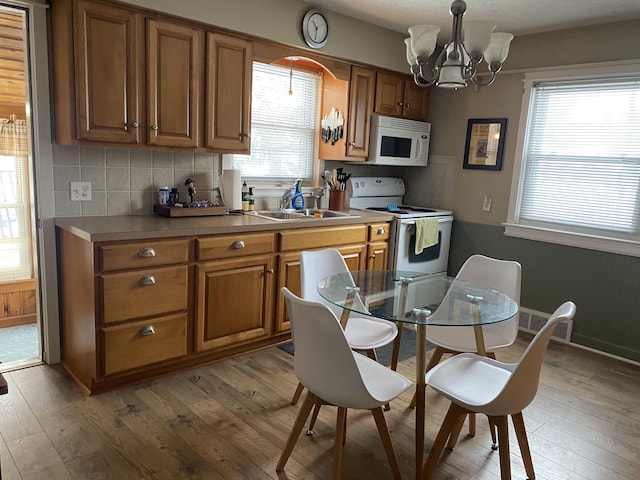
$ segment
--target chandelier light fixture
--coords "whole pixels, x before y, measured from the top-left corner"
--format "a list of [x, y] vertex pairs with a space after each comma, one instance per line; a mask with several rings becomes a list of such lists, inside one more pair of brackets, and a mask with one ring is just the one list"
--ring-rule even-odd
[[[463, 16], [466, 10], [466, 3], [462, 0], [453, 0], [450, 9], [453, 19], [450, 39], [436, 59], [432, 67], [428, 66], [429, 60], [435, 49], [439, 27], [432, 25], [418, 25], [408, 28], [410, 36], [405, 39], [407, 60], [410, 65], [414, 80], [418, 86], [427, 87], [434, 85], [438, 87], [455, 89], [467, 86], [468, 80], [480, 87], [492, 84], [507, 56], [513, 35], [509, 33], [494, 33], [495, 24], [490, 21], [467, 21], [463, 29]], [[477, 68], [484, 58], [487, 63], [488, 71], [478, 72]]]

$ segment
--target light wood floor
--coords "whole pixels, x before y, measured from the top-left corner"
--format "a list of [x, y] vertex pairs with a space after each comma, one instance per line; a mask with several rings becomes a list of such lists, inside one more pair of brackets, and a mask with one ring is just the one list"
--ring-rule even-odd
[[[270, 349], [92, 397], [86, 397], [60, 367], [39, 366], [7, 373], [10, 394], [0, 397], [0, 450], [3, 480], [22, 479], [323, 479], [330, 478], [335, 409], [323, 406], [314, 437], [301, 436], [283, 475], [276, 475], [274, 468], [298, 409], [288, 403], [297, 383], [292, 371], [292, 357], [277, 348]], [[550, 344], [537, 398], [524, 414], [538, 480], [635, 480], [640, 478], [640, 368], [562, 345]], [[370, 413], [350, 411], [342, 471], [344, 479], [384, 479], [392, 478]], [[461, 439], [453, 452], [445, 453], [434, 478], [438, 480], [495, 480], [499, 478], [498, 454], [491, 451], [486, 419], [478, 417], [478, 436]], [[414, 412], [406, 407], [411, 398], [410, 390], [394, 402], [386, 416], [405, 480], [414, 478], [413, 463]], [[448, 406], [446, 401], [428, 389], [426, 437], [428, 450]], [[511, 436], [513, 479], [526, 479], [515, 439]], [[510, 362], [522, 352], [527, 339], [521, 339], [497, 357]], [[404, 362], [398, 369], [411, 378], [414, 366], [413, 360]]]

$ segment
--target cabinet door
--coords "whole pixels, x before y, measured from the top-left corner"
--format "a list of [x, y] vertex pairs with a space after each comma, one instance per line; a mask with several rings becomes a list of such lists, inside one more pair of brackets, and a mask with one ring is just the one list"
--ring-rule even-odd
[[207, 39], [207, 80], [206, 147], [231, 152], [250, 154], [250, 108], [252, 69], [252, 51], [250, 42], [226, 35], [209, 33]]
[[269, 336], [272, 328], [274, 289], [274, 257], [270, 255], [262, 255], [200, 264], [196, 268], [197, 288], [196, 313], [197, 324], [196, 339], [196, 351], [224, 348], [246, 343]]
[[369, 146], [370, 118], [373, 110], [375, 83], [375, 71], [368, 69], [354, 66], [351, 73], [350, 84], [346, 156], [352, 159], [358, 159], [363, 160], [367, 158]]
[[[277, 292], [285, 286], [296, 295], [301, 296], [300, 251], [280, 254], [278, 262], [278, 277]], [[360, 270], [365, 267], [364, 261], [365, 245], [349, 245], [351, 246], [336, 247], [340, 252], [345, 260], [350, 271]], [[279, 333], [290, 331], [290, 323], [287, 315], [284, 297], [278, 293], [276, 304], [276, 311], [275, 332]]]
[[137, 33], [138, 16], [133, 12], [123, 8], [85, 1], [77, 1], [74, 19], [75, 41], [77, 126], [76, 131], [79, 140], [84, 140], [133, 144], [141, 143], [141, 134], [139, 114], [138, 82], [141, 77], [140, 66], [142, 64], [138, 50]]
[[388, 268], [388, 252], [389, 250], [387, 242], [377, 242], [375, 243], [369, 243], [367, 250], [367, 270], [384, 270]]
[[413, 82], [413, 80], [405, 80], [404, 85], [403, 117], [414, 120], [427, 121], [429, 104], [430, 93], [431, 89], [420, 87]]
[[374, 111], [379, 114], [399, 117], [403, 115], [404, 88], [405, 80], [403, 76], [383, 73], [377, 73], [376, 78], [375, 103]]
[[195, 147], [199, 146], [201, 105], [202, 71], [203, 56], [202, 52], [203, 32], [194, 28], [152, 19], [147, 20], [147, 79], [148, 105], [147, 144], [161, 146], [186, 147]]

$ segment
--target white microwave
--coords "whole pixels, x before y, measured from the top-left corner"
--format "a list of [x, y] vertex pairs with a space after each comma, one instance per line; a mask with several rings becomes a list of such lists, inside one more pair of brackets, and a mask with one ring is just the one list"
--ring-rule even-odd
[[370, 141], [368, 163], [380, 165], [411, 166], [427, 166], [431, 124], [424, 122], [404, 119], [373, 114], [371, 120]]

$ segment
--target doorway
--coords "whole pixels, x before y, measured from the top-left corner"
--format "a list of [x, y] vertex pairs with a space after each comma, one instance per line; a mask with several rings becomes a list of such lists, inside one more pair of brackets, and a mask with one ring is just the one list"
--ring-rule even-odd
[[39, 291], [37, 277], [36, 233], [34, 219], [35, 203], [34, 198], [32, 141], [29, 108], [27, 10], [0, 4], [0, 306], [0, 370], [4, 371], [41, 362], [41, 332], [39, 314]]

